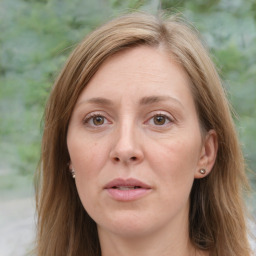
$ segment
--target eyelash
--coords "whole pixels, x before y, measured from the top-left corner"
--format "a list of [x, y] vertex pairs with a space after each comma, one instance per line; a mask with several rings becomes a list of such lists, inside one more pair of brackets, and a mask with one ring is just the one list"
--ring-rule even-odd
[[[146, 121], [146, 123], [150, 123], [151, 119], [153, 123], [156, 120], [153, 119], [157, 117], [161, 117], [165, 118], [164, 121], [164, 123], [162, 124], [158, 124], [154, 123], [152, 125], [160, 128], [161, 126], [165, 126], [169, 124], [170, 123], [173, 123], [173, 119], [169, 116], [165, 114], [161, 113], [156, 113], [158, 114], [155, 114]], [[166, 123], [167, 121], [168, 123]]]
[[[102, 127], [108, 120], [105, 116], [100, 113], [92, 113], [88, 115], [87, 115], [83, 121], [83, 125], [84, 124], [93, 128]], [[169, 116], [165, 114], [161, 113], [156, 113], [158, 114], [155, 114], [148, 119], [147, 120], [145, 123], [145, 124], [149, 124], [159, 128], [165, 126], [166, 126], [170, 123], [173, 123], [174, 119]], [[95, 124], [90, 124], [90, 121], [94, 122], [93, 121], [93, 119], [97, 117], [100, 117], [104, 119], [102, 124], [97, 125], [94, 123]], [[153, 119], [157, 117], [162, 117], [164, 118], [164, 122], [163, 124], [159, 124], [153, 123], [150, 124], [150, 121], [154, 122], [155, 120]]]
[[[105, 116], [99, 113], [92, 113], [88, 115], [87, 115], [83, 121], [83, 124], [87, 125], [94, 128], [96, 127], [100, 127], [105, 124], [105, 122], [107, 119]], [[104, 122], [102, 125], [89, 124], [90, 121], [93, 121], [93, 117], [94, 118], [96, 117], [100, 117], [104, 119]]]

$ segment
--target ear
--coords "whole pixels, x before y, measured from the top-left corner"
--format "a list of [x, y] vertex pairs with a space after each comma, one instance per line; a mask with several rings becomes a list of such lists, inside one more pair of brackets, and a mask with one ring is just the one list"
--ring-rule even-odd
[[[207, 176], [211, 171], [215, 162], [217, 154], [218, 146], [217, 134], [216, 133], [214, 130], [209, 130], [211, 131], [208, 131], [203, 141], [202, 147], [198, 163], [197, 168], [195, 171], [195, 173], [194, 177], [198, 179]], [[205, 173], [201, 173], [200, 170], [203, 169], [205, 170]]]
[[72, 171], [73, 167], [71, 160], [68, 164], [69, 168], [70, 171], [71, 169]]

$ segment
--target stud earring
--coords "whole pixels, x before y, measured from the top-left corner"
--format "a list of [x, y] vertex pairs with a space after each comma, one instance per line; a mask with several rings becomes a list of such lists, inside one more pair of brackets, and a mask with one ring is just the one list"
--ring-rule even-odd
[[202, 174], [205, 174], [206, 172], [206, 170], [205, 169], [201, 169], [198, 171]]
[[71, 173], [73, 178], [75, 179], [75, 170], [73, 169], [72, 168]]

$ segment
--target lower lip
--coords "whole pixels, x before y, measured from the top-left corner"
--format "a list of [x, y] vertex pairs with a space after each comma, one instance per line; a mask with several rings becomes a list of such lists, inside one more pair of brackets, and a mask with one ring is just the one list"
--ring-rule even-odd
[[152, 189], [146, 189], [142, 188], [138, 189], [124, 190], [122, 190], [110, 188], [108, 189], [106, 189], [110, 196], [114, 199], [118, 201], [131, 201], [136, 200], [148, 194], [151, 190]]

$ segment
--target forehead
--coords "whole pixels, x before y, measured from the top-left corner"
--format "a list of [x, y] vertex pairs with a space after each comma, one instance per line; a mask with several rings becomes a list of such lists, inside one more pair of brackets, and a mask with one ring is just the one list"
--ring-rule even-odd
[[190, 82], [186, 73], [180, 65], [163, 48], [155, 48], [147, 46], [139, 46], [118, 53], [108, 58], [100, 67], [81, 94], [78, 101], [89, 99], [93, 97], [102, 97], [117, 101], [123, 98], [130, 98], [130, 100], [139, 100], [143, 97], [151, 96], [160, 94], [175, 97], [179, 99], [190, 101], [193, 99], [190, 90]]

